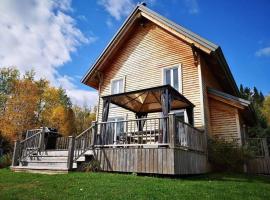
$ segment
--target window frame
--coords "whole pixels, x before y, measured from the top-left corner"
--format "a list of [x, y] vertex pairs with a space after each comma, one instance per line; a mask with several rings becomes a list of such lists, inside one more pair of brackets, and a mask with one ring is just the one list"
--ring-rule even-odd
[[125, 90], [125, 77], [123, 77], [121, 78], [112, 79], [110, 82], [110, 90], [111, 94], [119, 94], [117, 93], [113, 93], [113, 82], [122, 80], [123, 84], [122, 89], [121, 88], [119, 93], [123, 93]]
[[170, 70], [171, 83], [173, 83], [174, 79], [173, 78], [173, 69], [178, 69], [178, 89], [177, 89], [179, 93], [182, 93], [183, 88], [182, 85], [182, 64], [176, 64], [174, 65], [173, 65], [162, 67], [162, 78], [161, 76], [162, 81], [162, 85], [166, 85], [165, 81], [166, 75], [166, 70]]

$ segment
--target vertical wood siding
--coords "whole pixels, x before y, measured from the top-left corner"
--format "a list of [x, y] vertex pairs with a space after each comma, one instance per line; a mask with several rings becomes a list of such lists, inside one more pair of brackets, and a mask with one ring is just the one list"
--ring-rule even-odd
[[206, 155], [196, 152], [188, 151], [180, 149], [160, 148], [104, 148], [102, 149], [95, 149], [94, 151], [95, 159], [99, 161], [101, 170], [105, 171], [124, 172], [149, 173], [154, 174], [166, 174], [170, 175], [185, 174], [199, 174], [207, 172], [207, 162]]
[[[104, 79], [103, 83], [101, 86], [101, 96], [107, 95], [111, 94], [111, 80], [125, 77], [125, 91], [129, 91], [152, 87], [162, 85], [162, 68], [179, 64], [182, 64], [182, 81], [183, 95], [186, 97], [196, 106], [194, 110], [195, 124], [196, 127], [200, 127], [202, 124], [201, 118], [200, 91], [197, 68], [195, 64], [191, 46], [187, 44], [183, 41], [170, 34], [161, 28], [149, 22], [145, 27], [139, 26], [134, 29], [130, 36], [111, 61], [109, 65], [103, 73]], [[118, 107], [110, 109], [109, 117], [119, 116], [128, 117], [128, 119], [133, 119], [135, 114]], [[103, 104], [101, 99], [99, 106], [100, 107], [98, 117], [101, 121], [102, 106]], [[149, 116], [155, 116], [158, 114], [152, 114]]]

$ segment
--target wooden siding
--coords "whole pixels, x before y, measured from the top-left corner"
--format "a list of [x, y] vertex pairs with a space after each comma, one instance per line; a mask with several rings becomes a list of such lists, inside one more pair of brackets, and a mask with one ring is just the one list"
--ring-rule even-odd
[[95, 159], [100, 162], [100, 166], [103, 171], [126, 172], [146, 173], [157, 174], [179, 175], [182, 174], [199, 174], [207, 172], [206, 165], [207, 167], [206, 160], [207, 160], [205, 154], [189, 151], [179, 149], [161, 148], [105, 148], [101, 149], [95, 149], [94, 152]]
[[[165, 67], [181, 64], [182, 72], [182, 77], [178, 77], [180, 81], [182, 78], [183, 95], [186, 97], [196, 106], [194, 110], [195, 124], [196, 128], [202, 125], [201, 113], [199, 80], [197, 67], [194, 63], [194, 58], [191, 46], [167, 32], [153, 23], [150, 22], [144, 26], [139, 26], [135, 28], [119, 51], [107, 67], [107, 70], [103, 72], [103, 84], [101, 85], [100, 94], [102, 96], [111, 94], [111, 80], [121, 78], [125, 78], [125, 91], [129, 91], [152, 87], [162, 85], [162, 68]], [[134, 118], [134, 114], [118, 107], [119, 108], [112, 108], [110, 111], [109, 117], [120, 116], [126, 117], [128, 119]], [[99, 122], [101, 119], [102, 107], [103, 103], [101, 98], [99, 105], [100, 107], [98, 116]], [[151, 114], [152, 118], [158, 114]]]
[[236, 140], [238, 141], [240, 139], [239, 130], [238, 123], [239, 125], [238, 110], [234, 107], [230, 106], [222, 102], [210, 98], [208, 99], [210, 112], [211, 133], [211, 135], [215, 137], [222, 138], [229, 141]]
[[208, 95], [207, 88], [210, 87], [218, 90], [223, 91], [220, 85], [216, 79], [211, 69], [207, 64], [204, 57], [201, 55], [199, 60], [200, 62], [202, 78], [202, 87], [203, 97], [202, 101], [204, 106], [203, 107], [204, 111], [204, 115], [205, 129], [208, 134], [211, 134], [211, 128], [210, 111], [208, 99]]

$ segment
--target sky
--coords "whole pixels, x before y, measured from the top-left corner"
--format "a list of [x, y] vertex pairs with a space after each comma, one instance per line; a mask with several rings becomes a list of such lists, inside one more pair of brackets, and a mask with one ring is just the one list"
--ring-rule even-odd
[[[22, 73], [28, 70], [34, 69], [38, 78], [47, 78], [53, 86], [63, 87], [71, 98], [74, 104], [94, 106], [97, 101], [97, 91], [82, 84], [80, 80], [91, 66], [122, 24], [131, 11], [139, 1], [132, 0], [25, 0], [0, 0], [0, 67], [16, 66]], [[226, 0], [146, 0], [147, 6], [162, 15], [213, 42], [221, 47], [235, 79], [237, 84], [251, 87], [255, 86], [266, 95], [270, 93], [270, 0]]]

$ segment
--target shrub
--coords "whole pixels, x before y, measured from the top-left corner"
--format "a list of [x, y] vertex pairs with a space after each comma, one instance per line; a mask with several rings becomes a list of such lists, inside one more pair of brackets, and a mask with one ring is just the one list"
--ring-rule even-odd
[[244, 164], [245, 164], [247, 160], [251, 157], [251, 153], [246, 146], [240, 147], [237, 143], [233, 142], [229, 142], [221, 139], [210, 139], [208, 143], [208, 151], [209, 161], [214, 171], [227, 171], [238, 172], [242, 172]]
[[0, 168], [5, 168], [10, 166], [12, 162], [12, 155], [10, 154], [4, 154], [4, 155], [0, 157]]
[[93, 159], [88, 162], [85, 162], [80, 165], [78, 169], [79, 171], [84, 172], [96, 172], [101, 171], [100, 164], [100, 162], [96, 160]]

